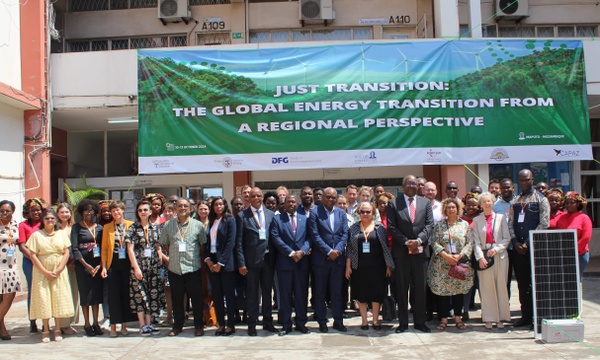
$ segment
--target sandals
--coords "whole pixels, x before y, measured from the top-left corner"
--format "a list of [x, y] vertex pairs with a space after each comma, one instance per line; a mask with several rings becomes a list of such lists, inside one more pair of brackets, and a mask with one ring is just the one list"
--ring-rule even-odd
[[437, 327], [437, 330], [442, 331], [443, 331], [447, 328], [448, 324], [447, 320], [446, 322], [440, 322]]
[[42, 343], [49, 343], [50, 341], [50, 332], [48, 331], [42, 331], [42, 340], [41, 338]]
[[457, 322], [455, 326], [460, 330], [465, 330], [467, 327], [465, 323], [461, 321], [459, 322]]
[[63, 339], [61, 330], [59, 329], [54, 331], [54, 338], [55, 342], [61, 342]]

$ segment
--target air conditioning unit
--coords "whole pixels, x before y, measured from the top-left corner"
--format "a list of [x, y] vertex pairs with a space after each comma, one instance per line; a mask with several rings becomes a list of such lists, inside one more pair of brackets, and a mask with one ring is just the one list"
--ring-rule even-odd
[[332, 4], [332, 0], [299, 0], [300, 21], [324, 21], [331, 20], [335, 19], [335, 15]]
[[495, 13], [495, 18], [508, 19], [517, 19], [529, 16], [529, 0], [496, 0]]
[[191, 14], [188, 8], [188, 0], [158, 0], [158, 18], [162, 21], [180, 21], [183, 19], [189, 18]]

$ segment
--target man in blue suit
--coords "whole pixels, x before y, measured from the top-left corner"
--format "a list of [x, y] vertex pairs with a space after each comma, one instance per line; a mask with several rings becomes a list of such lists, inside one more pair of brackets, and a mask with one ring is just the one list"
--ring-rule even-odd
[[290, 194], [285, 199], [285, 211], [275, 217], [272, 222], [270, 232], [271, 240], [277, 252], [275, 260], [280, 294], [281, 321], [283, 328], [279, 335], [286, 335], [292, 331], [291, 312], [292, 294], [294, 299], [296, 330], [304, 334], [309, 332], [306, 326], [307, 317], [308, 282], [309, 262], [307, 255], [311, 246], [307, 234], [307, 217], [302, 213], [297, 213], [298, 203], [296, 195]]
[[314, 303], [320, 332], [328, 332], [325, 300], [328, 287], [331, 297], [331, 304], [334, 320], [333, 328], [341, 332], [348, 331], [343, 323], [342, 288], [345, 266], [345, 249], [348, 238], [348, 224], [346, 213], [341, 209], [334, 206], [337, 199], [337, 191], [333, 188], [329, 187], [325, 189], [322, 203], [312, 209], [308, 223], [309, 233], [312, 248], [311, 261], [314, 273], [315, 288]]
[[270, 253], [271, 247], [268, 230], [274, 216], [273, 212], [262, 206], [263, 194], [261, 188], [253, 187], [250, 193], [250, 207], [239, 213], [237, 221], [236, 249], [238, 264], [238, 269], [241, 275], [246, 276], [247, 284], [246, 289], [248, 313], [248, 336], [257, 336], [256, 327], [259, 311], [259, 289], [262, 294], [263, 329], [272, 332], [278, 332], [273, 323], [271, 298], [274, 273], [274, 255]]

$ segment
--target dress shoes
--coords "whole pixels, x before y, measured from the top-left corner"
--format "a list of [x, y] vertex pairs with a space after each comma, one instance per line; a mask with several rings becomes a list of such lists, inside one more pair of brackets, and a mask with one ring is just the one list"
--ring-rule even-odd
[[306, 326], [302, 325], [303, 326], [296, 326], [296, 331], [298, 331], [304, 334], [306, 334], [310, 332], [308, 328]]
[[326, 324], [322, 324], [324, 325], [319, 325], [319, 331], [322, 333], [326, 333], [328, 332], [328, 328]]
[[516, 322], [514, 326], [517, 327], [531, 326], [532, 325], [532, 321], [530, 320], [524, 319], [526, 318], [521, 318]]
[[338, 331], [341, 332], [347, 332], [347, 327], [345, 326], [341, 323], [334, 323], [333, 328]]
[[382, 326], [379, 324], [375, 325], [375, 324], [372, 325], [373, 329], [377, 331], [382, 329]]
[[182, 329], [174, 328], [169, 332], [168, 336], [175, 336], [179, 335], [182, 331]]
[[369, 329], [369, 325], [368, 324], [366, 325], [361, 325], [360, 328], [362, 330], [367, 330]]
[[230, 336], [234, 334], [235, 334], [235, 327], [230, 327], [232, 328], [227, 327], [229, 328], [226, 328], [222, 335], [225, 336]]
[[400, 325], [395, 329], [395, 333], [404, 333], [407, 329], [408, 331], [408, 326], [406, 325]]
[[289, 328], [280, 330], [278, 334], [279, 336], [283, 336], [288, 334], [292, 332], [292, 328], [291, 327]]
[[414, 327], [415, 329], [420, 331], [424, 333], [429, 333], [432, 331], [424, 324], [420, 325], [414, 325]]
[[277, 333], [279, 332], [275, 327], [273, 324], [264, 324], [262, 329], [273, 333]]
[[220, 336], [224, 335], [225, 328], [226, 327], [222, 326], [218, 328], [217, 329], [215, 332], [215, 336]]
[[248, 336], [252, 336], [253, 337], [257, 336], [257, 332], [255, 327], [248, 327], [248, 331], [247, 329]]
[[203, 328], [197, 328], [196, 330], [195, 328], [194, 335], [197, 336], [202, 336], [206, 333], [205, 332]]

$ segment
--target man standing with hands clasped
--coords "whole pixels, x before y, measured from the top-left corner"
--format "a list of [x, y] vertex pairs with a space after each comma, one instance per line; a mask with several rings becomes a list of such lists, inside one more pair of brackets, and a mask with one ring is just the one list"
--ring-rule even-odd
[[348, 238], [348, 224], [346, 213], [341, 209], [334, 206], [337, 200], [337, 191], [331, 187], [327, 187], [324, 192], [323, 203], [312, 209], [308, 224], [312, 248], [311, 261], [314, 273], [313, 279], [315, 283], [314, 305], [320, 332], [324, 333], [328, 332], [327, 322], [326, 297], [327, 289], [329, 289], [331, 297], [331, 305], [334, 319], [333, 328], [341, 332], [348, 331], [343, 322], [342, 284], [345, 273], [345, 249]]
[[200, 250], [206, 241], [206, 237], [203, 225], [200, 221], [190, 218], [191, 206], [187, 199], [181, 197], [176, 204], [177, 217], [166, 222], [158, 242], [167, 249], [169, 255], [168, 266], [168, 272], [173, 308], [174, 324], [169, 336], [176, 336], [182, 332], [184, 324], [184, 296], [186, 293], [191, 300], [194, 311], [194, 317], [195, 337], [204, 335], [202, 287], [201, 264], [202, 264]]
[[259, 293], [262, 293], [262, 301], [263, 329], [272, 332], [278, 332], [273, 323], [271, 294], [273, 286], [274, 272], [273, 266], [275, 254], [270, 254], [271, 246], [269, 236], [269, 229], [274, 216], [273, 212], [263, 207], [263, 194], [261, 188], [255, 187], [250, 190], [250, 206], [238, 214], [237, 225], [236, 247], [238, 264], [238, 269], [241, 275], [246, 276], [247, 285], [246, 289], [248, 313], [248, 336], [257, 336], [256, 327], [259, 311]]
[[404, 333], [408, 328], [408, 295], [409, 289], [414, 294], [413, 305], [414, 328], [423, 332], [432, 331], [425, 325], [426, 319], [426, 277], [429, 252], [429, 240], [433, 225], [433, 219], [431, 203], [428, 199], [417, 195], [417, 183], [415, 175], [407, 175], [403, 180], [403, 195], [389, 201], [389, 205], [387, 210], [388, 230], [392, 237], [392, 255], [395, 265], [393, 276], [397, 284], [398, 294], [397, 294], [399, 325], [395, 333]]

